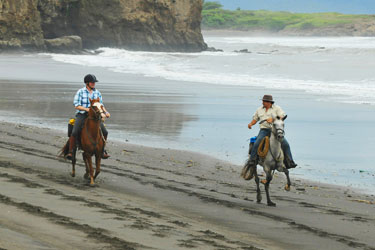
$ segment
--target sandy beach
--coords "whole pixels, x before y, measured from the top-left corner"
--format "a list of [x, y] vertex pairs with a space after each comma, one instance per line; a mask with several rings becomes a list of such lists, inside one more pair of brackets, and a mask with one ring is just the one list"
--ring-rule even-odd
[[58, 158], [57, 153], [68, 137], [59, 131], [12, 123], [0, 122], [0, 208], [0, 248], [5, 249], [214, 249], [317, 249], [324, 245], [324, 249], [375, 249], [375, 212], [375, 200], [373, 196], [360, 194], [345, 188], [292, 179], [293, 184], [291, 192], [284, 191], [285, 177], [278, 173], [271, 184], [271, 194], [278, 207], [266, 207], [264, 191], [262, 204], [256, 204], [255, 183], [239, 178], [241, 167], [206, 156], [190, 152], [153, 148], [109, 142], [108, 148], [113, 156], [102, 163], [102, 170], [93, 189], [83, 178], [84, 170], [82, 159], [78, 158], [77, 178], [70, 177], [71, 166], [68, 162]]

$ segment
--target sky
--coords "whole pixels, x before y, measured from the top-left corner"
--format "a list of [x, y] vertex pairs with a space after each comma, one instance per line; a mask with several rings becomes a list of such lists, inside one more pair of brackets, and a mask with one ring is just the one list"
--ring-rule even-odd
[[219, 2], [224, 5], [224, 9], [231, 9], [233, 10], [239, 8], [246, 10], [258, 10], [260, 9], [276, 11], [285, 11], [301, 13], [322, 12], [337, 12], [347, 14], [375, 14], [375, 0], [205, 0], [208, 1], [215, 1]]

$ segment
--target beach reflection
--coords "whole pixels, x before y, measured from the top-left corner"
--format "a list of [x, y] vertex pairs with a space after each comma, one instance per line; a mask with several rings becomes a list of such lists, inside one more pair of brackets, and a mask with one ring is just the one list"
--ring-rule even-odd
[[[155, 94], [151, 93], [130, 92], [125, 89], [120, 89], [115, 92], [108, 89], [101, 90], [105, 105], [111, 114], [111, 118], [106, 122], [109, 128], [124, 131], [162, 136], [179, 136], [185, 122], [197, 120], [195, 116], [189, 115], [184, 112], [186, 108], [180, 96], [173, 95], [173, 93]], [[61, 123], [63, 128], [66, 124], [68, 119], [74, 117], [75, 113], [73, 105], [73, 97], [77, 90], [81, 87], [77, 84], [65, 84], [30, 83], [12, 82], [0, 82], [0, 85], [2, 90], [0, 96], [1, 111], [6, 112], [11, 115], [25, 117], [40, 118], [45, 123]]]

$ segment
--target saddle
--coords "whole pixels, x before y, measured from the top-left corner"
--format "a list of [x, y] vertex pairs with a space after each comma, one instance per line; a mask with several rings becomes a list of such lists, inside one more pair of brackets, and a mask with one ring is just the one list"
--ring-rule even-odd
[[[82, 126], [81, 130], [80, 130], [76, 139], [76, 146], [78, 150], [80, 150], [82, 149], [81, 140], [81, 133], [84, 126], [84, 122], [82, 125]], [[68, 127], [68, 137], [70, 137], [72, 133], [75, 122], [75, 119], [73, 118], [69, 120]], [[101, 136], [103, 139], [103, 140], [105, 144], [105, 141], [101, 128], [99, 128]]]

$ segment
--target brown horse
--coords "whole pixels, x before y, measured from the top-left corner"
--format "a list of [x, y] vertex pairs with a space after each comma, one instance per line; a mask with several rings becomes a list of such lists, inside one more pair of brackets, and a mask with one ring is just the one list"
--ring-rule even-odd
[[[92, 100], [90, 98], [90, 109], [88, 113], [88, 118], [86, 119], [81, 132], [80, 139], [80, 147], [83, 151], [83, 159], [85, 163], [86, 168], [86, 172], [83, 178], [87, 179], [90, 175], [90, 185], [94, 185], [94, 179], [99, 175], [100, 171], [100, 165], [103, 151], [105, 144], [105, 140], [100, 129], [100, 125], [101, 121], [105, 119], [105, 117], [103, 109], [103, 105], [100, 103], [99, 98]], [[75, 177], [76, 149], [77, 148], [73, 149], [72, 166], [72, 171], [71, 176]], [[65, 157], [69, 148], [69, 140], [61, 151], [61, 156], [63, 153]], [[95, 155], [95, 165], [96, 163], [95, 176], [92, 164], [92, 156]]]

